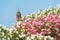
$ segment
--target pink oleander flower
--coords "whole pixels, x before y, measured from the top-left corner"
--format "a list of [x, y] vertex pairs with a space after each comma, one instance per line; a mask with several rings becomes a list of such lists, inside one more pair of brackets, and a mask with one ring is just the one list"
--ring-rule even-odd
[[27, 36], [31, 35], [30, 32], [27, 32]]
[[43, 32], [47, 30], [48, 29], [41, 29], [41, 32]]
[[48, 25], [48, 29], [51, 29], [53, 27], [50, 25]]
[[58, 32], [59, 32], [59, 28], [53, 28]]
[[32, 29], [31, 34], [36, 34], [39, 33], [35, 31], [37, 30], [33, 30]]
[[58, 23], [54, 24], [59, 28], [60, 28], [60, 24]]
[[37, 21], [39, 22], [36, 22], [37, 27], [41, 28], [40, 27], [44, 24], [42, 21]]
[[49, 29], [45, 30], [47, 31], [47, 34], [51, 34], [51, 30]]
[[46, 30], [48, 29], [41, 29], [41, 35], [45, 35], [46, 34]]
[[58, 33], [59, 38], [60, 37], [60, 33]]
[[35, 25], [36, 23], [36, 21], [32, 21], [32, 25]]
[[21, 28], [25, 28], [26, 24], [25, 22], [22, 22], [20, 25]]
[[55, 37], [54, 40], [57, 40]]
[[45, 36], [46, 32], [41, 32], [40, 34], [44, 36]]

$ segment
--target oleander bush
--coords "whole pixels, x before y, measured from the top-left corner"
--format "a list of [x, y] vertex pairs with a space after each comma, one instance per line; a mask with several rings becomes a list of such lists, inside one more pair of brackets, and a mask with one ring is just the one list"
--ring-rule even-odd
[[32, 13], [31, 15], [28, 15], [22, 18], [24, 18], [24, 21], [18, 22], [14, 25], [13, 25], [11, 29], [10, 27], [10, 29], [2, 25], [0, 25], [0, 40], [60, 40], [60, 8], [59, 7], [55, 8], [49, 8], [44, 10], [40, 10], [36, 13]]

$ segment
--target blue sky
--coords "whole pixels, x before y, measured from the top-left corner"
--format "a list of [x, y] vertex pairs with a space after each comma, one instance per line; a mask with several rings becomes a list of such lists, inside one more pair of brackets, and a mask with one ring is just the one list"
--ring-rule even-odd
[[18, 8], [20, 9], [22, 16], [25, 16], [33, 12], [37, 12], [39, 8], [40, 9], [43, 9], [41, 10], [46, 9], [50, 6], [55, 8], [59, 3], [60, 5], [60, 1], [58, 0], [0, 0], [0, 24], [10, 27], [15, 23], [16, 19], [15, 17], [17, 16], [15, 16]]

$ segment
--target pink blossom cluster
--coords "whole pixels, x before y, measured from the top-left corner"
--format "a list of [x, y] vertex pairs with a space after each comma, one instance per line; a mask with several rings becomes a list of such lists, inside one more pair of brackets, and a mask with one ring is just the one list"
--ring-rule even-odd
[[56, 36], [60, 37], [60, 16], [56, 13], [51, 14], [53, 13], [49, 14], [46, 16], [47, 15], [43, 15], [33, 18], [29, 18], [23, 21], [20, 25], [21, 29], [24, 29], [25, 30], [27, 35], [36, 34], [40, 34], [44, 36], [49, 35], [56, 38], [58, 37]]

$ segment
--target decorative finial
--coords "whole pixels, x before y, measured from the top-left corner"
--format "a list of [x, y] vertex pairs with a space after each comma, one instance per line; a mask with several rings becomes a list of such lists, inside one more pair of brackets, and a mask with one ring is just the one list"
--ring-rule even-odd
[[18, 12], [20, 12], [19, 7], [17, 11]]

